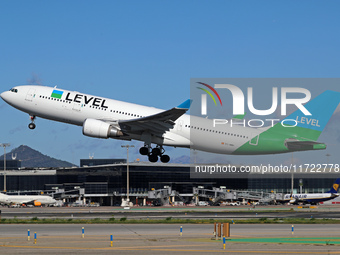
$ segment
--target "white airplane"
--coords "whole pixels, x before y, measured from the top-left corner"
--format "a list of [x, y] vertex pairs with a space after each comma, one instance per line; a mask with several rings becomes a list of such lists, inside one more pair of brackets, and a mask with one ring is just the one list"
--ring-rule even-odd
[[[283, 127], [280, 123], [264, 128], [253, 128], [236, 125], [232, 126], [226, 125], [215, 125], [213, 120], [185, 114], [190, 106], [190, 99], [178, 106], [166, 111], [154, 108], [81, 93], [52, 87], [32, 85], [15, 86], [8, 91], [1, 93], [2, 99], [13, 107], [29, 114], [31, 118], [30, 129], [34, 129], [36, 117], [82, 126], [83, 134], [87, 136], [106, 139], [111, 138], [125, 140], [138, 140], [144, 142], [144, 146], [140, 149], [140, 154], [148, 156], [149, 161], [156, 162], [159, 158], [164, 163], [169, 162], [170, 158], [165, 152], [163, 146], [184, 147], [214, 153], [244, 155], [269, 154], [283, 153], [295, 151], [326, 149], [326, 145], [316, 141], [340, 102], [340, 92], [326, 91], [304, 105], [313, 115], [306, 117], [299, 109], [285, 119], [294, 119], [298, 124], [294, 127]], [[152, 149], [152, 144], [156, 145]]]
[[330, 190], [325, 193], [315, 193], [295, 194], [285, 194], [282, 202], [288, 202], [292, 204], [299, 203], [301, 202], [305, 204], [306, 203], [315, 204], [333, 199], [339, 196], [338, 191], [340, 182], [340, 178], [338, 178], [332, 186]]
[[37, 206], [55, 204], [56, 200], [50, 196], [44, 195], [9, 195], [1, 193], [0, 194], [0, 203], [11, 205], [11, 204], [26, 205], [32, 205]]

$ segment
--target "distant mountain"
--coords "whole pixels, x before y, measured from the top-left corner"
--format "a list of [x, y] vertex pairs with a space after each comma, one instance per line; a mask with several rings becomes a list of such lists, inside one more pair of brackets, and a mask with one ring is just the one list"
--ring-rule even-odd
[[[22, 145], [17, 148], [14, 149], [10, 152], [6, 153], [6, 159], [11, 159], [11, 157], [12, 153], [17, 155], [16, 159], [21, 161], [21, 166], [24, 167], [30, 168], [43, 167], [70, 167], [74, 166], [74, 165], [66, 161], [59, 160], [48, 156], [41, 153], [25, 145]], [[3, 154], [0, 158], [2, 161], [4, 158]]]
[[190, 164], [190, 156], [182, 155], [184, 156], [182, 156], [175, 158], [171, 159], [171, 163], [184, 164]]

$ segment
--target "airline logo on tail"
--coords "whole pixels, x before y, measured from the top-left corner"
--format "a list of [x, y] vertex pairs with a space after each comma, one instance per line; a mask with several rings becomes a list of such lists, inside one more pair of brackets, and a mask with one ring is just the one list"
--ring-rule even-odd
[[310, 119], [306, 117], [302, 117], [298, 116], [296, 118], [296, 122], [298, 123], [305, 124], [313, 126], [320, 127], [319, 122], [319, 120], [315, 119]]
[[328, 122], [339, 103], [340, 99], [340, 93], [338, 92], [327, 90], [306, 104], [305, 106], [313, 115], [309, 118], [304, 116], [302, 112], [298, 110], [286, 118], [292, 119], [296, 121], [298, 127], [310, 129], [318, 131], [322, 131]]
[[335, 183], [334, 183], [329, 191], [326, 192], [328, 193], [334, 193], [332, 194], [338, 193], [338, 191], [340, 183], [340, 178], [339, 178], [337, 179], [336, 179]]

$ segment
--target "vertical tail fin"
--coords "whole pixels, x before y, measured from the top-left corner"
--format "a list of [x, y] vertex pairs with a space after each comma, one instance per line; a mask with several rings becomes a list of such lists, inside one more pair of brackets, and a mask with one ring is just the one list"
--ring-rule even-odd
[[280, 128], [280, 133], [285, 133], [287, 136], [305, 138], [303, 139], [308, 140], [317, 141], [318, 138], [336, 109], [340, 102], [340, 92], [333, 91], [327, 90], [304, 105], [304, 106], [312, 115], [307, 116], [299, 109], [284, 119], [287, 124], [292, 122], [292, 120], [295, 120], [297, 125], [293, 128]]
[[330, 190], [325, 193], [330, 193], [334, 194], [338, 193], [339, 186], [340, 182], [340, 178], [338, 178], [332, 186]]

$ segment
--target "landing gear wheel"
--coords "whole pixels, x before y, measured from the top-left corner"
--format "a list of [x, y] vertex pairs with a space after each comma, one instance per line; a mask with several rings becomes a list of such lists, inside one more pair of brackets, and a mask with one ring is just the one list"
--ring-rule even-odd
[[150, 162], [154, 163], [158, 161], [158, 156], [154, 154], [150, 154], [148, 157]]
[[162, 155], [160, 158], [161, 162], [164, 163], [168, 163], [170, 161], [170, 157], [167, 155]]
[[148, 155], [149, 150], [148, 149], [147, 147], [141, 147], [139, 151], [141, 155]]
[[140, 154], [143, 155], [148, 155], [148, 158], [150, 162], [154, 163], [158, 161], [158, 158], [160, 158], [161, 162], [166, 163], [167, 163], [170, 161], [170, 157], [168, 155], [164, 155], [165, 150], [163, 148], [161, 145], [156, 145], [158, 146], [152, 149], [150, 144], [145, 143], [145, 145], [139, 149]]
[[160, 148], [158, 147], [152, 149], [152, 154], [157, 155], [161, 155], [161, 153], [162, 153]]

